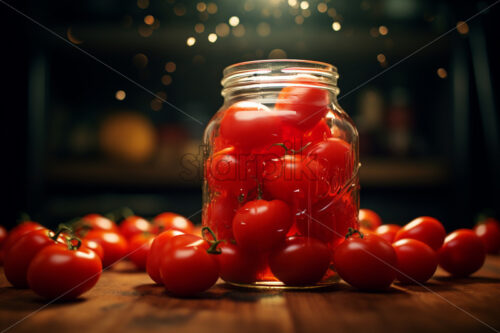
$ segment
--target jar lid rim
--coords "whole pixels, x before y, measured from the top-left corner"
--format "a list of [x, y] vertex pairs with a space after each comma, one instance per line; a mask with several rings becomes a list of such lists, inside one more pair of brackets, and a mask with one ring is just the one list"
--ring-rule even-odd
[[224, 77], [231, 75], [238, 71], [237, 69], [241, 68], [245, 71], [245, 67], [251, 67], [255, 66], [258, 70], [257, 65], [268, 65], [267, 67], [272, 67], [268, 64], [273, 64], [280, 65], [287, 62], [291, 66], [298, 66], [302, 65], [311, 68], [315, 68], [319, 70], [331, 72], [337, 74], [338, 72], [336, 67], [328, 63], [319, 61], [312, 60], [294, 59], [264, 59], [260, 60], [254, 60], [241, 62], [230, 65], [223, 69], [223, 73]]

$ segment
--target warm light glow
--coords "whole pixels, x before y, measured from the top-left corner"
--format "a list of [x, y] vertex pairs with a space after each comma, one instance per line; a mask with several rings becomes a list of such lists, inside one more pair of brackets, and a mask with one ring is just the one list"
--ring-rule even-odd
[[379, 25], [378, 32], [381, 33], [379, 34], [384, 36], [388, 34], [388, 28], [386, 26], [382, 25], [380, 27]]
[[198, 3], [197, 3], [196, 7], [199, 12], [202, 12], [206, 10], [207, 8], [206, 4], [204, 2], [200, 2]]
[[186, 43], [188, 46], [192, 46], [196, 43], [196, 39], [193, 37], [189, 37], [186, 42]]
[[386, 61], [386, 56], [383, 54], [381, 53], [377, 55], [377, 58], [378, 62], [383, 63]]
[[195, 32], [198, 33], [203, 33], [205, 29], [205, 27], [203, 23], [197, 23], [194, 28]]
[[162, 101], [156, 98], [151, 101], [150, 106], [153, 111], [159, 111], [161, 110], [163, 105]]
[[287, 58], [287, 55], [285, 51], [281, 49], [273, 49], [269, 54], [268, 58], [271, 59], [283, 59]]
[[338, 31], [341, 30], [341, 24], [338, 22], [333, 22], [332, 24], [332, 28], [334, 31]]
[[67, 30], [67, 36], [68, 40], [74, 44], [82, 44], [83, 42], [83, 41], [75, 37], [74, 33], [73, 32], [71, 27], [70, 26]]
[[232, 32], [235, 37], [243, 37], [245, 35], [246, 31], [244, 25], [241, 24], [234, 28], [233, 28]]
[[302, 12], [302, 16], [304, 16], [306, 18], [310, 16], [311, 15], [311, 11], [309, 10], [303, 10]]
[[152, 35], [153, 31], [153, 29], [147, 26], [140, 25], [138, 29], [138, 32], [141, 37], [148, 37]]
[[126, 94], [124, 90], [117, 90], [115, 94], [115, 98], [120, 101], [122, 101], [126, 98]]
[[167, 62], [165, 66], [165, 70], [169, 73], [171, 73], [175, 72], [176, 68], [176, 64], [174, 62], [170, 61], [168, 62]]
[[208, 38], [209, 42], [214, 43], [215, 43], [218, 37], [217, 38], [217, 34], [213, 33], [210, 33], [208, 36]]
[[161, 81], [163, 85], [167, 86], [171, 84], [172, 82], [172, 76], [171, 76], [167, 74], [166, 74], [162, 76]]
[[216, 33], [219, 37], [225, 37], [229, 35], [230, 31], [230, 26], [225, 23], [221, 23], [217, 25], [215, 29]]
[[296, 24], [303, 24], [304, 21], [304, 17], [300, 15], [296, 16], [294, 20]]
[[140, 68], [144, 68], [147, 66], [148, 62], [148, 58], [145, 54], [141, 53], [137, 53], [133, 58], [133, 62], [136, 67]]
[[137, 6], [142, 9], [145, 9], [149, 7], [149, 0], [138, 0], [137, 2]]
[[330, 17], [334, 18], [337, 14], [335, 9], [333, 8], [329, 8], [331, 9], [328, 9], [327, 13]]
[[152, 15], [148, 15], [144, 17], [144, 23], [148, 25], [153, 25], [155, 21], [154, 17]]
[[469, 32], [469, 28], [467, 23], [463, 21], [458, 21], [456, 27], [458, 32], [463, 35], [468, 33]]
[[269, 24], [265, 22], [262, 22], [258, 24], [257, 28], [257, 32], [259, 36], [264, 37], [269, 36], [271, 32], [271, 29]]
[[174, 6], [174, 11], [175, 15], [180, 16], [182, 16], [186, 14], [186, 8], [181, 4]]
[[240, 21], [239, 17], [235, 16], [231, 16], [229, 20], [229, 24], [233, 27], [237, 26], [240, 22]]
[[244, 4], [244, 10], [246, 11], [250, 11], [254, 9], [254, 4], [252, 0], [246, 0]]
[[375, 38], [379, 36], [379, 32], [377, 28], [374, 27], [370, 29], [370, 35]]
[[324, 3], [322, 2], [318, 4], [317, 7], [318, 12], [323, 13], [325, 13], [328, 9], [327, 5]]
[[207, 11], [209, 14], [213, 14], [217, 13], [218, 9], [217, 5], [214, 3], [209, 3], [207, 7]]
[[447, 77], [447, 71], [443, 68], [438, 68], [437, 70], [437, 74], [439, 78], [443, 79]]
[[288, 0], [288, 2], [289, 6], [294, 7], [296, 7], [298, 4], [297, 0]]
[[309, 7], [309, 2], [307, 1], [302, 1], [300, 4], [300, 8], [305, 10], [306, 9], [310, 8]]

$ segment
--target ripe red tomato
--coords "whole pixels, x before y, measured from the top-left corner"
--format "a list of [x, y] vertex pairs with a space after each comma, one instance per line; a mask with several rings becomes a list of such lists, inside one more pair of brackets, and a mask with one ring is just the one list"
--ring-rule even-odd
[[378, 214], [372, 210], [368, 209], [360, 209], [359, 212], [359, 220], [360, 226], [371, 230], [375, 230], [378, 227], [382, 225], [382, 220]]
[[492, 218], [489, 218], [484, 221], [477, 224], [474, 229], [476, 235], [480, 238], [484, 245], [487, 253], [493, 254], [497, 254], [500, 250], [500, 223], [496, 220]]
[[40, 250], [33, 259], [30, 264], [27, 273], [27, 279], [30, 287], [34, 292], [43, 297], [49, 299], [58, 299], [67, 300], [76, 298], [93, 287], [97, 282], [101, 274], [102, 266], [101, 260], [95, 252], [87, 248], [71, 249], [65, 244], [52, 244]]
[[0, 249], [2, 248], [3, 244], [7, 238], [8, 233], [6, 229], [1, 224], [0, 226]]
[[232, 143], [236, 146], [242, 148], [246, 151], [264, 146], [271, 146], [273, 143], [280, 142], [281, 130], [281, 126], [279, 118], [268, 108], [265, 105], [253, 102], [242, 101], [234, 104], [225, 111], [220, 123], [220, 136], [225, 140]]
[[159, 269], [161, 260], [163, 256], [163, 249], [168, 241], [172, 238], [179, 235], [183, 235], [184, 232], [174, 229], [170, 229], [162, 232], [154, 238], [147, 256], [146, 266], [146, 270], [151, 279], [158, 284], [163, 284], [160, 274]]
[[118, 232], [118, 228], [115, 222], [99, 214], [88, 214], [83, 217], [77, 222], [74, 228], [75, 232], [80, 234], [82, 230], [104, 230], [109, 231]]
[[374, 232], [380, 237], [383, 238], [390, 243], [393, 243], [395, 238], [396, 233], [401, 229], [401, 226], [393, 224], [384, 224], [377, 227]]
[[406, 238], [416, 239], [421, 241], [425, 243], [430, 246], [433, 250], [437, 251], [443, 243], [446, 234], [445, 230], [443, 226], [437, 219], [431, 217], [424, 216], [415, 219], [401, 228], [397, 233], [394, 240], [395, 241]]
[[402, 239], [392, 244], [397, 256], [397, 266], [398, 270], [397, 275], [397, 279], [401, 282], [407, 284], [418, 284], [424, 283], [432, 277], [436, 270], [438, 263], [438, 257], [436, 252], [426, 244], [420, 241], [413, 239]]
[[325, 180], [326, 172], [326, 168], [317, 161], [297, 154], [298, 155], [286, 155], [279, 159], [274, 159], [272, 163], [266, 164], [263, 177], [265, 194], [269, 194], [272, 198], [282, 200], [294, 206], [305, 207], [310, 199], [313, 203], [317, 201], [328, 193], [328, 185]]
[[303, 140], [304, 144], [306, 144], [310, 142], [312, 143], [316, 143], [332, 137], [332, 133], [330, 128], [327, 123], [323, 120], [321, 120], [309, 131], [304, 134], [304, 138]]
[[445, 270], [452, 275], [462, 277], [468, 276], [481, 268], [485, 260], [486, 254], [484, 246], [480, 238], [472, 230], [466, 229], [459, 229], [449, 234], [446, 238], [443, 245], [438, 253], [439, 257], [439, 265]]
[[43, 228], [32, 231], [17, 239], [17, 240], [8, 250], [5, 254], [4, 265], [4, 269], [7, 280], [16, 288], [28, 288], [27, 274], [28, 268], [30, 263], [36, 254], [44, 247], [60, 242], [64, 242], [64, 239], [47, 229]]
[[214, 231], [219, 240], [225, 240], [229, 241], [234, 239], [232, 227], [233, 219], [239, 206], [239, 203], [236, 197], [225, 194], [221, 194], [213, 197], [213, 199], [206, 205], [204, 213], [204, 221], [206, 221], [206, 225]]
[[317, 124], [321, 119], [325, 117], [329, 109], [330, 98], [328, 90], [317, 87], [312, 87], [310, 83], [304, 82], [304, 79], [299, 78], [292, 83], [301, 84], [308, 84], [308, 86], [288, 86], [283, 88], [278, 96], [275, 106], [276, 112], [284, 124], [292, 126], [304, 132]]
[[160, 275], [166, 289], [173, 294], [179, 296], [190, 296], [206, 290], [213, 286], [219, 277], [218, 272], [218, 264], [214, 255], [208, 253], [209, 244], [201, 238], [193, 235], [184, 234], [171, 239], [164, 250], [160, 265]]
[[194, 230], [194, 224], [188, 219], [181, 215], [171, 212], [164, 212], [157, 215], [153, 220], [153, 232], [158, 234], [169, 229], [173, 229], [181, 231], [185, 233], [192, 233]]
[[284, 202], [280, 200], [274, 200], [270, 201], [259, 199], [258, 200], [250, 201], [237, 210], [233, 220], [233, 231], [236, 242], [241, 249], [248, 252], [265, 252], [269, 251], [275, 246], [284, 240], [288, 231], [293, 223], [291, 212], [289, 206]]
[[129, 259], [131, 260], [138, 269], [143, 271], [146, 269], [147, 257], [151, 247], [154, 237], [152, 234], [141, 233], [134, 236], [130, 239], [128, 246]]
[[103, 230], [91, 230], [85, 235], [85, 239], [92, 240], [96, 242], [102, 246], [104, 252], [104, 256], [102, 260], [102, 265], [104, 269], [125, 258], [127, 254], [128, 247], [127, 240], [120, 234], [116, 232], [109, 231]]
[[126, 218], [120, 223], [119, 227], [119, 231], [128, 241], [134, 236], [146, 232], [151, 232], [152, 228], [150, 222], [141, 217], [133, 215]]
[[331, 253], [327, 245], [314, 238], [300, 236], [288, 237], [285, 242], [273, 250], [269, 257], [269, 264], [272, 272], [278, 279], [287, 285], [297, 286], [304, 285], [311, 285], [320, 281], [325, 274], [329, 266], [331, 258]]
[[23, 222], [10, 230], [7, 237], [4, 242], [3, 247], [4, 253], [8, 252], [9, 248], [19, 239], [26, 234], [30, 232], [35, 230], [44, 229], [44, 227], [38, 223], [31, 221]]
[[101, 260], [101, 262], [104, 257], [104, 252], [103, 248], [100, 244], [95, 241], [86, 239], [82, 239], [81, 242], [81, 248], [87, 248], [94, 251], [99, 257]]
[[396, 253], [392, 246], [383, 239], [373, 234], [367, 234], [362, 238], [358, 236], [351, 236], [335, 248], [333, 257], [334, 265], [339, 276], [349, 284], [361, 290], [383, 290], [388, 288], [392, 283], [396, 277], [397, 258]]
[[266, 261], [264, 257], [246, 253], [234, 244], [223, 242], [217, 247], [221, 250], [220, 254], [215, 256], [218, 262], [219, 268], [219, 274], [222, 279], [228, 282], [241, 283], [251, 283], [257, 280], [257, 277], [260, 271], [266, 267]]

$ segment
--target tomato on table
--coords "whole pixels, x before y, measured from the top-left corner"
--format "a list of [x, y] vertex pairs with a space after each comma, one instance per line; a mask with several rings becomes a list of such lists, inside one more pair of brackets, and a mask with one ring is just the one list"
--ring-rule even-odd
[[129, 240], [134, 236], [146, 232], [152, 232], [152, 227], [150, 222], [143, 218], [135, 215], [133, 215], [126, 218], [120, 223], [119, 227], [119, 231], [122, 236]]
[[436, 219], [432, 217], [424, 216], [415, 219], [401, 228], [397, 233], [395, 237], [394, 241], [397, 241], [401, 239], [408, 238], [415, 239], [423, 242], [430, 246], [433, 250], [437, 251], [442, 245], [446, 235], [446, 232], [442, 224]]
[[275, 246], [284, 240], [288, 231], [293, 223], [290, 207], [284, 202], [280, 200], [273, 200], [269, 201], [261, 199], [249, 201], [236, 211], [232, 224], [234, 237], [239, 247], [243, 250], [247, 252], [261, 253], [270, 251]]
[[373, 232], [390, 243], [393, 243], [396, 235], [397, 233], [401, 228], [401, 226], [394, 224], [385, 224], [378, 226]]
[[359, 220], [360, 226], [372, 230], [378, 229], [377, 228], [382, 225], [382, 220], [378, 214], [374, 211], [369, 209], [360, 209], [359, 212]]
[[9, 248], [21, 238], [22, 236], [35, 230], [45, 229], [43, 226], [36, 222], [30, 221], [25, 221], [11, 229], [8, 235], [3, 244], [3, 248], [4, 253], [8, 252]]
[[108, 268], [117, 262], [125, 258], [127, 254], [128, 247], [127, 240], [120, 234], [116, 232], [103, 230], [91, 230], [86, 234], [84, 239], [88, 240], [92, 240], [96, 242], [102, 246], [104, 253], [102, 261], [102, 265], [104, 269]]
[[420, 241], [413, 239], [401, 239], [392, 244], [397, 256], [397, 280], [405, 284], [420, 284], [424, 283], [430, 279], [436, 271], [438, 263], [438, 257], [436, 252], [426, 244]]
[[485, 261], [486, 253], [483, 243], [473, 230], [465, 229], [460, 229], [451, 233], [446, 237], [443, 245], [438, 252], [439, 260], [439, 265], [447, 272], [454, 276], [463, 277], [468, 276], [481, 268]]
[[151, 247], [154, 237], [154, 235], [149, 233], [142, 233], [134, 236], [129, 240], [128, 247], [128, 257], [134, 264], [138, 269], [144, 271], [146, 268], [147, 261], [147, 257]]
[[259, 272], [266, 268], [266, 262], [265, 257], [246, 253], [240, 249], [237, 245], [226, 242], [222, 242], [218, 247], [221, 251], [220, 255], [216, 255], [219, 267], [219, 274], [222, 279], [228, 282], [241, 283], [251, 283], [257, 281]]
[[80, 219], [75, 225], [73, 229], [79, 235], [80, 235], [87, 230], [103, 230], [116, 232], [118, 231], [118, 227], [115, 222], [99, 214], [87, 214]]
[[81, 242], [81, 248], [87, 248], [94, 251], [99, 257], [101, 260], [101, 262], [104, 257], [104, 250], [102, 246], [94, 240], [82, 239]]
[[331, 253], [327, 245], [320, 241], [314, 238], [299, 236], [294, 236], [286, 239], [284, 243], [273, 250], [269, 257], [269, 265], [272, 272], [278, 279], [287, 285], [293, 286], [310, 285], [317, 283], [323, 278], [329, 266], [331, 258]]
[[185, 233], [190, 233], [194, 232], [194, 224], [188, 219], [182, 215], [171, 212], [164, 212], [157, 215], [153, 220], [153, 233], [158, 234], [169, 229], [173, 229], [181, 231]]
[[96, 284], [100, 277], [102, 269], [102, 264], [100, 259], [95, 252], [87, 248], [60, 243], [47, 246], [40, 250], [34, 257], [29, 266], [27, 273], [27, 279], [29, 286], [34, 292], [43, 297], [49, 299], [67, 300], [76, 298], [90, 289]]
[[206, 206], [204, 212], [204, 221], [206, 221], [208, 227], [212, 229], [220, 240], [225, 240], [229, 241], [234, 239], [233, 231], [232, 229], [233, 219], [240, 205], [236, 197], [225, 193], [219, 195], [215, 195], [212, 199]]
[[362, 235], [355, 234], [349, 235], [347, 239], [335, 248], [333, 256], [334, 267], [341, 278], [354, 287], [363, 290], [384, 290], [390, 287], [396, 277], [397, 257], [395, 250], [387, 241], [374, 234]]
[[474, 230], [477, 236], [480, 238], [484, 245], [487, 253], [492, 254], [497, 254], [500, 250], [500, 224], [495, 218], [489, 218], [484, 221], [479, 222], [475, 227]]
[[184, 232], [174, 229], [169, 229], [162, 232], [156, 236], [153, 240], [149, 251], [147, 256], [146, 265], [146, 270], [151, 279], [158, 284], [163, 284], [161, 278], [159, 269], [161, 260], [163, 256], [163, 250], [166, 245], [168, 241], [176, 236], [185, 234]]

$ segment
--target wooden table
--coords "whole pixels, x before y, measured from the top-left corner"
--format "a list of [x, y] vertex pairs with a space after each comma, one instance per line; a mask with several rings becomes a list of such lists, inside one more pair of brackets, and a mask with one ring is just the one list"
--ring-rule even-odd
[[415, 286], [406, 287], [395, 285], [387, 293], [364, 293], [356, 291], [343, 282], [327, 290], [302, 292], [294, 291], [250, 291], [233, 288], [221, 282], [212, 289], [196, 298], [184, 299], [170, 297], [162, 287], [154, 285], [145, 273], [134, 272], [128, 263], [121, 263], [112, 270], [104, 273], [95, 288], [76, 301], [48, 305], [29, 290], [17, 290], [9, 286], [2, 273], [0, 280], [0, 332], [8, 328], [8, 332], [49, 332], [53, 333], [92, 332], [219, 332], [253, 332], [297, 332], [480, 332], [493, 332], [500, 329], [500, 257], [489, 257], [484, 267], [470, 278], [453, 280], [441, 271], [426, 285], [432, 292], [423, 287]]

